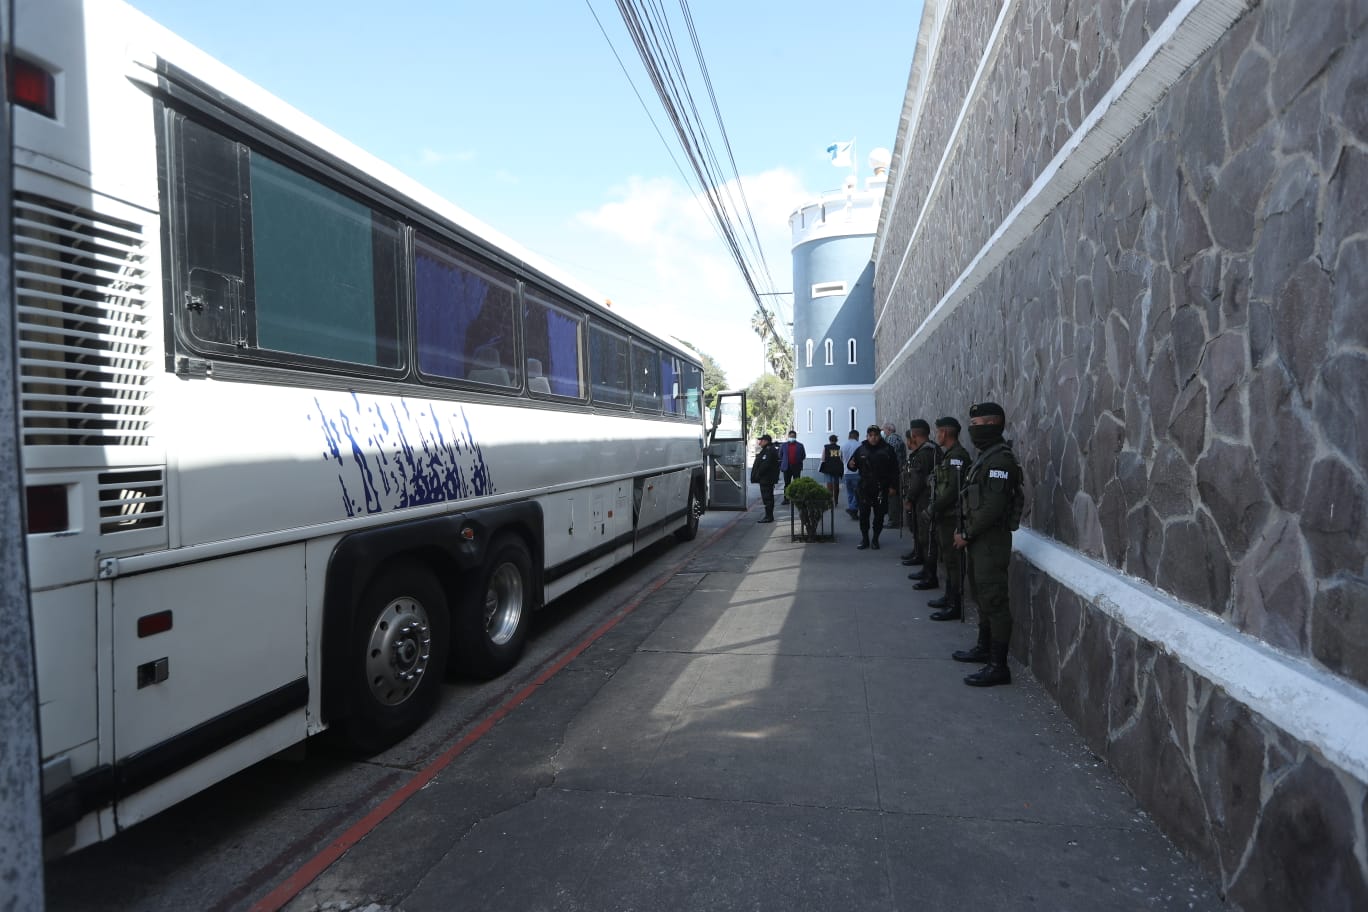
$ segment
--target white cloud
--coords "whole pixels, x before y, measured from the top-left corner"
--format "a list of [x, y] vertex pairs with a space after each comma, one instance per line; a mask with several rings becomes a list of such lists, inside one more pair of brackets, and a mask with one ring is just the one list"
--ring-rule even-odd
[[[633, 178], [611, 191], [614, 198], [595, 209], [577, 214], [576, 224], [589, 232], [585, 250], [572, 268], [593, 274], [592, 282], [613, 300], [615, 309], [657, 331], [668, 332], [694, 343], [720, 362], [732, 386], [747, 386], [762, 370], [762, 344], [749, 326], [755, 303], [727, 247], [714, 226], [706, 198], [697, 197], [677, 180]], [[776, 291], [790, 291], [792, 272], [788, 215], [810, 196], [794, 172], [778, 169], [743, 178], [745, 193]], [[724, 200], [740, 212], [740, 196], [734, 187], [723, 187]], [[783, 314], [792, 314], [788, 299], [784, 299]], [[776, 299], [763, 299], [774, 313]], [[756, 260], [742, 238], [743, 251]]]
[[419, 164], [426, 166], [433, 166], [453, 162], [464, 162], [473, 160], [475, 156], [474, 151], [460, 150], [453, 152], [445, 152], [422, 146], [418, 151], [417, 155]]

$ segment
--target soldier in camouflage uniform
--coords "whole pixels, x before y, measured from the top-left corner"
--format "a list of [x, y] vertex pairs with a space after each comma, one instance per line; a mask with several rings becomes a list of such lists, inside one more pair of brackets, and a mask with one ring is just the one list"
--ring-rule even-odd
[[[902, 436], [897, 433], [895, 424], [891, 422], [885, 422], [882, 426], [882, 435], [885, 442], [889, 445], [896, 457], [899, 483], [906, 463], [907, 449]], [[897, 527], [900, 531], [903, 523], [902, 502], [898, 492], [894, 491], [892, 495], [887, 498], [885, 526], [889, 528]]]
[[[908, 507], [909, 486], [915, 484], [913, 476], [913, 467], [909, 459], [903, 461], [900, 467], [899, 493], [900, 513], [903, 523], [912, 535], [913, 549], [900, 555], [900, 560], [906, 561], [909, 556], [917, 553], [916, 540], [916, 525], [914, 516]], [[914, 432], [910, 429], [904, 433], [904, 440], [906, 452], [910, 455], [915, 448], [912, 443]]]
[[1007, 657], [1012, 629], [1008, 581], [1012, 534], [1019, 517], [1022, 472], [1009, 442], [1004, 439], [1005, 415], [1000, 405], [988, 401], [970, 407], [970, 437], [979, 455], [965, 475], [963, 496], [965, 517], [963, 527], [954, 534], [954, 548], [966, 553], [972, 593], [979, 608], [979, 635], [975, 648], [952, 653], [956, 661], [986, 663], [979, 672], [964, 677], [965, 683], [974, 686], [992, 686], [1011, 683]]
[[913, 532], [914, 548], [901, 556], [904, 566], [936, 565], [936, 550], [927, 513], [931, 499], [932, 481], [931, 476], [939, 460], [939, 449], [929, 440], [930, 426], [924, 419], [914, 419], [907, 433], [909, 455], [903, 475], [903, 487], [904, 509]]
[[[931, 504], [931, 520], [936, 530], [939, 557], [943, 561], [946, 575], [944, 596], [929, 602], [927, 606], [940, 609], [930, 615], [930, 619], [940, 621], [962, 619], [962, 605], [960, 553], [953, 548], [953, 536], [958, 523], [959, 490], [964, 474], [971, 461], [968, 453], [959, 442], [960, 423], [954, 417], [944, 417], [936, 421], [937, 441], [943, 452], [941, 463], [934, 472], [935, 496]], [[920, 578], [915, 588], [922, 589], [938, 588], [939, 584], [935, 564], [925, 566], [920, 574], [909, 574], [910, 578]]]

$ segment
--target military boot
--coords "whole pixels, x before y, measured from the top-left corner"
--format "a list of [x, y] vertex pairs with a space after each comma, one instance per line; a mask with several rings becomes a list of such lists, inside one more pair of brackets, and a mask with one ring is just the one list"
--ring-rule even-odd
[[870, 542], [870, 548], [874, 550], [880, 550], [879, 537], [879, 532], [875, 532]]
[[908, 579], [918, 581], [935, 576], [935, 568], [931, 567], [923, 566], [922, 569], [910, 572], [906, 575]]
[[933, 567], [930, 572], [920, 578], [914, 585], [914, 590], [928, 590], [940, 588], [940, 585], [935, 571]]
[[857, 546], [857, 549], [862, 550], [870, 548], [870, 541], [867, 535], [863, 535], [861, 541]]
[[978, 630], [978, 637], [976, 645], [970, 649], [954, 651], [951, 656], [955, 661], [980, 664], [989, 662], [991, 655], [990, 648], [991, 638], [989, 625], [980, 623]]
[[1009, 684], [1011, 683], [1010, 671], [1007, 662], [1008, 642], [995, 640], [991, 642], [989, 663], [975, 673], [965, 677], [964, 680], [967, 685], [979, 687], [986, 687]]
[[928, 601], [927, 606], [931, 608], [941, 609], [946, 607], [949, 603], [949, 595], [947, 594]]
[[917, 550], [915, 549], [899, 554], [899, 560], [906, 562], [910, 565], [913, 563], [920, 563], [920, 559]]
[[929, 615], [929, 619], [935, 621], [962, 620], [962, 600], [959, 592], [949, 592], [947, 596], [947, 603], [942, 609]]

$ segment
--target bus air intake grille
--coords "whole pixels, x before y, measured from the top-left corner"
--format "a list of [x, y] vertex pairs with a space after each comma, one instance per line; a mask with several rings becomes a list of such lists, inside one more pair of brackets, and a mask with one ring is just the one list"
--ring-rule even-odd
[[160, 467], [106, 471], [98, 475], [98, 492], [101, 535], [163, 526], [165, 522], [164, 470]]
[[133, 446], [149, 444], [149, 397], [152, 362], [148, 351], [152, 315], [148, 308], [145, 241], [142, 226], [39, 196], [15, 192], [13, 213], [14, 272], [18, 322], [23, 443], [27, 446]]

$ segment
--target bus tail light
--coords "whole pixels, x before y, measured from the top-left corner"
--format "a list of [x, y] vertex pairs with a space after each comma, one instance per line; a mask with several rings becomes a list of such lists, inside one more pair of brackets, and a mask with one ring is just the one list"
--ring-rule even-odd
[[8, 69], [10, 100], [15, 104], [51, 118], [56, 118], [56, 92], [54, 76], [38, 64], [25, 60], [11, 57], [7, 59]]
[[137, 621], [137, 637], [143, 638], [171, 630], [173, 626], [173, 615], [171, 610], [164, 610], [155, 613], [139, 617]]
[[27, 529], [28, 534], [51, 533], [66, 531], [70, 524], [69, 520], [67, 487], [63, 485], [43, 485], [26, 487], [26, 507]]

